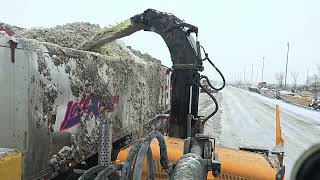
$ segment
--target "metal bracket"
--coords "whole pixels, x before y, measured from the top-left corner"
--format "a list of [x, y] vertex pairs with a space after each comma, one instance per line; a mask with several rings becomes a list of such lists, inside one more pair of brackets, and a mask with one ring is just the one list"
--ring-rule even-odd
[[207, 169], [210, 169], [212, 171], [212, 175], [216, 177], [220, 175], [221, 171], [221, 165], [220, 161], [216, 160], [212, 160], [211, 163], [210, 167]]
[[99, 159], [99, 165], [107, 167], [111, 162], [111, 158], [112, 144], [112, 126], [111, 121], [103, 120], [102, 119], [100, 126], [101, 126], [100, 135], [100, 142], [98, 151], [99, 151], [98, 155]]
[[10, 45], [11, 53], [11, 62], [14, 63], [15, 63], [15, 50], [17, 46], [18, 43], [14, 41], [12, 39], [8, 41], [9, 45]]
[[190, 64], [173, 64], [172, 69], [177, 70], [192, 70], [203, 71], [203, 69], [204, 67], [200, 65]]
[[[221, 164], [217, 157], [215, 153], [215, 140], [213, 136], [201, 134], [196, 134], [195, 137], [198, 140], [202, 141], [203, 145], [203, 158], [207, 165], [207, 170], [208, 170], [212, 171], [212, 175], [216, 177], [220, 175], [221, 169]], [[210, 141], [213, 140], [213, 143]]]
[[185, 139], [184, 146], [184, 150], [183, 154], [185, 154], [190, 153], [191, 141], [191, 137], [187, 137], [189, 138]]

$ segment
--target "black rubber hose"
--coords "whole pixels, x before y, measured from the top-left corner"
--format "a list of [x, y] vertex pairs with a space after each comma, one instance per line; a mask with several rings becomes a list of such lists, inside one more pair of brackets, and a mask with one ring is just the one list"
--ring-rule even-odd
[[154, 131], [150, 132], [146, 138], [146, 141], [148, 141], [149, 145], [153, 139], [156, 138], [157, 138], [159, 144], [160, 150], [160, 162], [162, 166], [162, 167], [167, 173], [169, 176], [173, 171], [171, 163], [169, 163], [167, 152], [167, 147], [163, 136], [159, 131], [153, 130]]
[[203, 124], [205, 124], [207, 120], [209, 120], [218, 110], [218, 103], [216, 99], [204, 86], [199, 83], [197, 83], [201, 88], [202, 89], [211, 97], [215, 104], [215, 108], [213, 112], [203, 120]]
[[133, 164], [133, 162], [137, 156], [134, 155], [136, 155], [139, 150], [139, 153], [144, 143], [150, 145], [151, 141], [155, 138], [157, 138], [159, 144], [160, 150], [160, 162], [163, 168], [167, 173], [169, 176], [173, 171], [172, 165], [169, 162], [167, 154], [167, 149], [165, 141], [161, 133], [155, 130], [151, 132], [145, 137], [145, 140], [143, 144], [140, 142], [140, 143], [135, 144], [129, 152], [129, 153], [125, 162], [123, 165], [122, 169], [122, 173], [121, 179], [124, 180], [128, 179], [129, 175], [131, 171], [131, 167]]
[[[128, 179], [131, 171], [132, 170], [131, 167], [132, 166], [136, 156], [142, 144], [142, 140], [141, 140], [137, 142], [136, 142], [130, 150], [126, 159], [123, 165], [122, 172], [121, 171], [122, 177], [121, 175], [121, 180], [125, 180]], [[165, 115], [161, 115], [163, 114], [159, 115], [158, 115], [149, 121], [152, 121], [158, 118], [165, 117]]]
[[148, 180], [152, 180], [155, 179], [154, 165], [152, 151], [150, 147], [149, 148], [147, 154], [148, 170]]
[[139, 180], [141, 179], [144, 162], [145, 156], [147, 153], [148, 171], [148, 179], [154, 179], [154, 174], [153, 161], [152, 152], [150, 148], [149, 142], [147, 141], [145, 142], [144, 142], [140, 149], [138, 154], [136, 158], [136, 162], [134, 167], [133, 180]]
[[131, 167], [132, 166], [135, 159], [136, 155], [138, 152], [142, 144], [141, 142], [137, 142], [130, 150], [126, 159], [123, 165], [121, 173], [121, 180], [127, 180], [129, 177], [131, 170], [132, 170]]
[[222, 86], [218, 88], [213, 88], [218, 91], [222, 90], [225, 86], [226, 82], [225, 83], [225, 79], [222, 73], [221, 72], [214, 64], [209, 58], [207, 58], [208, 62], [214, 67], [221, 77], [223, 82]]
[[78, 180], [91, 180], [95, 178], [98, 173], [105, 169], [105, 167], [100, 165], [96, 165], [98, 166], [95, 166], [91, 168], [86, 171], [85, 172], [84, 174], [80, 176]]
[[[119, 179], [119, 177], [115, 174], [111, 174], [115, 172], [116, 172], [116, 171], [121, 169], [121, 165], [119, 164], [111, 164], [98, 174], [94, 180], [100, 180]], [[111, 176], [113, 177], [108, 177]]]
[[220, 91], [218, 89], [213, 86], [210, 82], [209, 78], [207, 76], [203, 75], [200, 76], [200, 81], [202, 79], [206, 79], [206, 80], [208, 83], [209, 87], [215, 90], [216, 91]]
[[225, 79], [223, 75], [219, 69], [220, 68], [217, 68], [213, 62], [212, 62], [208, 56], [208, 52], [207, 54], [203, 46], [200, 47], [203, 49], [203, 50], [205, 54], [205, 59], [204, 57], [203, 61], [208, 60], [208, 61], [215, 69], [219, 74], [221, 76], [223, 83], [221, 87], [217, 88], [216, 88], [211, 85], [209, 80], [207, 79], [209, 86], [213, 89], [217, 91], [218, 91], [222, 90], [225, 86], [226, 84]]

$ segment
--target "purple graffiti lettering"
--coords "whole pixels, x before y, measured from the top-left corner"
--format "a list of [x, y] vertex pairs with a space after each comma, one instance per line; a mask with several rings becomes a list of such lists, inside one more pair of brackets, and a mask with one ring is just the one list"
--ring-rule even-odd
[[74, 126], [79, 124], [81, 121], [81, 117], [85, 114], [97, 116], [102, 112], [107, 109], [108, 110], [114, 110], [114, 108], [119, 106], [119, 96], [110, 96], [106, 97], [103, 101], [99, 100], [97, 97], [91, 96], [90, 97], [81, 99], [79, 102], [75, 101], [70, 101], [68, 102], [64, 118], [60, 126], [60, 131], [62, 131], [70, 128]]
[[74, 101], [69, 101], [67, 105], [66, 114], [65, 112], [64, 120], [61, 124], [60, 129], [60, 131], [64, 130], [67, 125], [67, 121], [69, 118], [70, 110], [72, 106], [73, 102]]
[[69, 116], [71, 119], [76, 118], [78, 116], [77, 112], [78, 106], [78, 102], [74, 102], [72, 105]]
[[80, 101], [81, 107], [82, 108], [80, 108], [82, 113], [86, 113], [90, 114], [91, 112], [89, 107], [90, 103], [90, 99], [88, 97], [87, 99], [83, 99]]

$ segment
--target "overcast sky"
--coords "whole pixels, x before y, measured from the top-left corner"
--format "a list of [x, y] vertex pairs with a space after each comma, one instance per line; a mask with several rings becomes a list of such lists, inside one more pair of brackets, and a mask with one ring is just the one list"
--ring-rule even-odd
[[[263, 1], [255, 0], [236, 0], [232, 1], [224, 0], [191, 1], [165, 0], [154, 1], [148, 0], [121, 0], [113, 1], [101, 0], [97, 1], [93, 0], [56, 0], [52, 1], [40, 0], [27, 0], [23, 1], [13, 0], [1, 0], [0, 22], [6, 23], [23, 27], [50, 27], [76, 21], [89, 22], [98, 24], [102, 27], [119, 22], [145, 10], [151, 8], [172, 13], [189, 23], [199, 27], [199, 37], [202, 44], [206, 49], [214, 63], [222, 70], [229, 82], [238, 79], [240, 71], [243, 80], [243, 73], [246, 72], [246, 79], [251, 82], [252, 67], [253, 63], [253, 81], [261, 80], [262, 57], [265, 56], [265, 63], [264, 80], [275, 83], [275, 74], [285, 70], [287, 42], [290, 43], [288, 74], [288, 83], [292, 82], [291, 72], [299, 72], [299, 82], [306, 82], [308, 67], [311, 75], [317, 71], [316, 65], [320, 65], [320, 1], [314, 0], [267, 0]], [[163, 64], [171, 67], [170, 55], [165, 44], [159, 35], [149, 32], [139, 32], [122, 39], [127, 44], [162, 60]], [[218, 79], [217, 74], [206, 64], [204, 73], [212, 79]]]

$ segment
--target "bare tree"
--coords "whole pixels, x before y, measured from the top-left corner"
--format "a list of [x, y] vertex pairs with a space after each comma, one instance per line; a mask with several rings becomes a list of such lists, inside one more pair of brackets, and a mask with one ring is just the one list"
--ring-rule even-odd
[[312, 85], [311, 85], [313, 88], [314, 92], [320, 92], [320, 65], [317, 65], [318, 73], [315, 73], [312, 78]]
[[318, 88], [320, 84], [320, 80], [319, 76], [315, 73], [311, 78], [311, 86], [314, 92], [317, 92], [318, 90]]
[[277, 73], [276, 76], [276, 80], [278, 84], [279, 88], [283, 88], [284, 74], [285, 73], [279, 72], [281, 73]]
[[317, 65], [318, 72], [316, 72], [309, 76], [307, 78], [308, 82], [307, 80], [307, 89], [310, 90], [315, 93], [320, 92], [320, 65]]
[[294, 88], [295, 90], [297, 86], [297, 82], [299, 73], [297, 72], [291, 72], [291, 77], [292, 75]]

